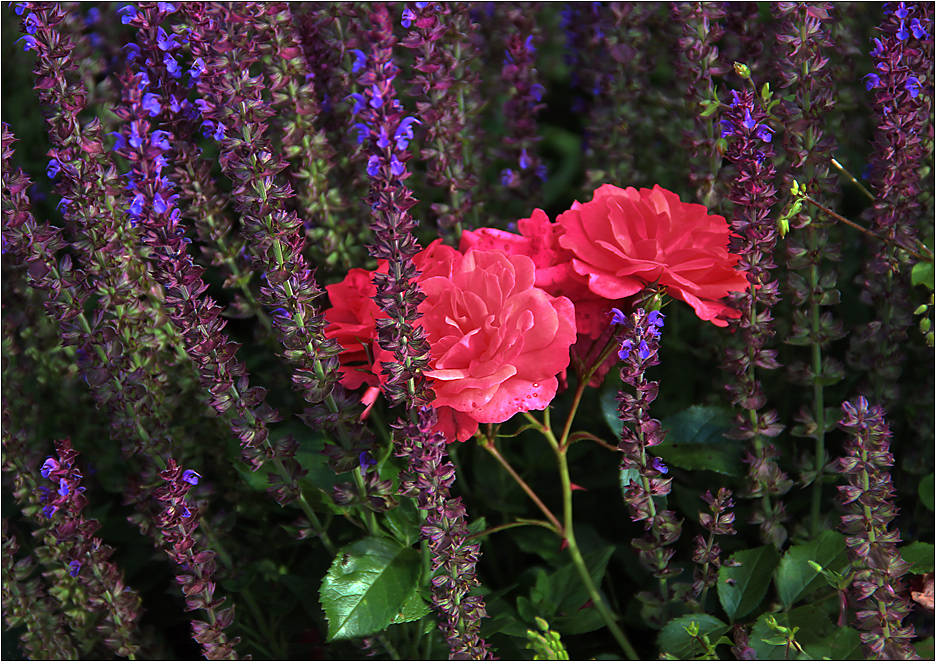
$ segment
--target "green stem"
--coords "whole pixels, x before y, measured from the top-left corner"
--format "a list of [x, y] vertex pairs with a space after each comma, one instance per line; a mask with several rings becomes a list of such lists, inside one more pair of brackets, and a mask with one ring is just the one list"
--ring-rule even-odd
[[873, 203], [876, 200], [874, 195], [834, 158], [832, 158], [831, 161], [832, 165], [842, 174], [861, 190]]
[[480, 445], [485, 449], [498, 461], [544, 514], [558, 533], [563, 531], [563, 527], [560, 522], [532, 489], [520, 476], [507, 460], [503, 456], [497, 448], [493, 440], [486, 437]]
[[594, 605], [599, 611], [607, 626], [629, 660], [639, 660], [640, 658], [625, 634], [618, 625], [616, 617], [610, 611], [594, 583], [583, 558], [574, 533], [572, 507], [572, 488], [566, 454], [566, 450], [555, 445], [555, 450], [559, 464], [563, 495], [565, 528], [564, 532], [571, 556], [582, 581]]

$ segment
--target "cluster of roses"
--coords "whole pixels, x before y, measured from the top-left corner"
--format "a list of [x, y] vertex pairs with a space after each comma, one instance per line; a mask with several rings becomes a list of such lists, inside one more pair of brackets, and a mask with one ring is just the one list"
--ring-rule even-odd
[[[554, 397], [570, 363], [570, 351], [582, 356], [602, 338], [609, 339], [611, 309], [628, 307], [628, 299], [652, 284], [692, 306], [699, 318], [721, 326], [740, 314], [721, 300], [730, 292], [748, 289], [746, 274], [736, 269], [739, 257], [728, 252], [730, 229], [724, 217], [709, 214], [705, 206], [682, 202], [677, 195], [658, 186], [651, 189], [620, 188], [606, 184], [595, 191], [592, 202], [575, 204], [552, 223], [541, 209], [517, 223], [520, 235], [491, 228], [463, 232], [459, 251], [436, 240], [414, 258], [425, 299], [419, 306], [421, 323], [431, 347], [430, 378], [441, 430], [449, 441], [470, 439], [481, 423], [502, 423], [520, 412], [545, 409]], [[378, 396], [383, 381], [382, 362], [393, 362], [393, 354], [378, 347], [374, 320], [385, 316], [374, 301], [373, 272], [353, 268], [342, 282], [326, 287], [333, 307], [325, 311], [328, 337], [337, 339], [343, 350], [340, 356], [343, 386], [353, 389], [368, 385], [363, 400], [370, 406]], [[592, 385], [600, 383], [611, 364], [598, 371]], [[387, 263], [383, 261], [376, 272], [387, 272]]]

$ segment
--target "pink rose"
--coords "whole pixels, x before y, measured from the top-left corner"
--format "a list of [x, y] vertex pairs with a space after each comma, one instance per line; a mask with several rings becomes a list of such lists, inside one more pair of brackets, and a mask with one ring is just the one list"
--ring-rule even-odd
[[491, 228], [482, 228], [476, 231], [464, 231], [460, 243], [460, 250], [465, 253], [474, 250], [499, 250], [509, 255], [525, 255], [532, 259], [536, 268], [535, 285], [553, 296], [565, 296], [573, 302], [576, 310], [576, 325], [579, 334], [588, 336], [593, 339], [598, 338], [608, 326], [608, 313], [615, 304], [589, 290], [588, 281], [573, 270], [572, 265], [575, 254], [560, 245], [559, 240], [564, 231], [559, 225], [551, 222], [543, 210], [535, 209], [530, 217], [517, 222], [520, 235]]
[[728, 318], [739, 317], [740, 313], [721, 301], [728, 293], [747, 290], [749, 286], [745, 273], [734, 269], [739, 257], [728, 252], [729, 226], [723, 217], [709, 214], [703, 205], [682, 202], [677, 195], [656, 185], [653, 189], [623, 189], [607, 184], [596, 190], [592, 201], [584, 204], [574, 203], [572, 209], [558, 216], [557, 223], [565, 231], [559, 238], [559, 245], [573, 253], [572, 268], [575, 273], [586, 278], [590, 292], [613, 301], [633, 295], [655, 280], [667, 288], [668, 294], [691, 305], [699, 318], [724, 327]]
[[325, 331], [326, 338], [336, 338], [343, 349], [339, 356], [341, 377], [339, 382], [348, 389], [355, 389], [364, 384], [374, 387], [378, 385], [379, 363], [377, 375], [373, 369], [377, 346], [375, 342], [375, 319], [389, 317], [379, 309], [373, 298], [376, 294], [376, 288], [372, 282], [373, 272], [358, 268], [350, 270], [343, 282], [325, 287], [333, 306], [323, 313], [328, 324]]
[[[419, 320], [431, 348], [430, 370], [426, 374], [436, 395], [433, 405], [437, 409], [440, 431], [451, 441], [468, 439], [477, 431], [479, 423], [502, 423], [518, 412], [546, 409], [555, 396], [558, 384], [556, 376], [569, 366], [569, 350], [576, 338], [575, 310], [569, 298], [552, 296], [534, 284], [536, 271], [532, 259], [522, 255], [507, 255], [500, 251], [472, 251], [466, 256], [436, 240], [413, 258], [420, 273], [417, 281], [427, 298], [417, 306], [423, 317]], [[385, 316], [371, 299], [376, 293], [371, 273], [356, 268], [339, 284], [327, 287], [334, 308], [325, 311], [327, 337], [337, 338], [344, 349], [340, 356], [343, 385], [351, 389], [367, 383], [372, 389], [380, 383], [380, 361], [392, 361], [391, 355], [377, 347], [374, 319]]]
[[431, 347], [431, 371], [427, 372], [436, 395], [433, 405], [439, 412], [444, 434], [450, 439], [466, 440], [476, 431], [479, 423], [502, 423], [518, 412], [545, 409], [555, 396], [558, 384], [555, 376], [568, 366], [570, 346], [576, 339], [575, 314], [572, 302], [565, 297], [554, 297], [535, 285], [535, 265], [529, 257], [494, 251], [473, 250], [463, 256], [457, 252], [437, 252], [433, 243], [415, 262], [425, 274], [420, 277], [420, 286], [427, 298], [417, 308], [422, 314], [421, 323]]

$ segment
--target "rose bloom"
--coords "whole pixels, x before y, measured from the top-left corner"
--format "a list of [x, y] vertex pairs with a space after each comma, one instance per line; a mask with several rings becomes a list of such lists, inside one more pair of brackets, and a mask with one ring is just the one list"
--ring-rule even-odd
[[[530, 257], [495, 251], [473, 251], [466, 256], [436, 240], [413, 259], [421, 273], [417, 280], [426, 298], [417, 306], [422, 316], [418, 324], [423, 328], [431, 348], [430, 370], [425, 373], [436, 396], [433, 405], [437, 410], [440, 430], [449, 440], [468, 440], [477, 430], [479, 423], [502, 423], [518, 412], [546, 409], [555, 396], [558, 385], [556, 376], [568, 367], [570, 347], [576, 339], [575, 308], [567, 297], [556, 297], [535, 286], [536, 267]], [[329, 295], [338, 312], [326, 311], [326, 336], [338, 338], [345, 351], [339, 356], [343, 366], [342, 384], [348, 387], [377, 384], [381, 360], [390, 360], [377, 346], [374, 330], [376, 304], [373, 309], [360, 300], [369, 291], [362, 287], [361, 274], [350, 274], [339, 288], [330, 285]], [[373, 376], [365, 379], [353, 371], [369, 365]], [[370, 363], [366, 357], [367, 338], [371, 338]], [[339, 296], [349, 296], [349, 302], [338, 301]]]
[[608, 327], [608, 313], [615, 304], [589, 290], [587, 280], [572, 270], [573, 253], [559, 244], [559, 239], [564, 231], [559, 225], [550, 222], [549, 218], [543, 210], [535, 209], [530, 218], [518, 220], [519, 235], [493, 228], [483, 228], [473, 231], [463, 231], [459, 249], [464, 253], [475, 250], [499, 250], [510, 255], [525, 255], [532, 259], [536, 268], [535, 285], [553, 296], [565, 296], [573, 302], [576, 310], [576, 322], [578, 333], [596, 340]]
[[343, 282], [325, 287], [333, 306], [323, 313], [327, 324], [325, 332], [326, 338], [336, 338], [343, 349], [339, 356], [341, 385], [353, 390], [364, 384], [375, 387], [380, 383], [373, 369], [377, 347], [375, 340], [375, 319], [389, 317], [379, 309], [373, 298], [378, 293], [372, 281], [373, 273], [367, 270], [356, 268], [350, 270]]
[[564, 231], [558, 241], [560, 246], [573, 252], [572, 270], [587, 279], [589, 291], [613, 301], [636, 294], [650, 283], [659, 282], [671, 296], [689, 303], [699, 318], [722, 327], [727, 326], [727, 319], [741, 316], [739, 312], [721, 301], [728, 293], [747, 290], [749, 286], [745, 273], [735, 269], [739, 257], [728, 252], [729, 226], [723, 217], [709, 214], [706, 206], [682, 202], [677, 195], [656, 185], [653, 189], [621, 188], [606, 184], [596, 190], [592, 201], [582, 204], [575, 202], [571, 209], [557, 217], [557, 223]]

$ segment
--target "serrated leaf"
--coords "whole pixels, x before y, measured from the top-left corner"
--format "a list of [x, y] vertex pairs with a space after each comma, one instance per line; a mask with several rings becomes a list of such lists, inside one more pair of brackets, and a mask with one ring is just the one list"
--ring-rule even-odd
[[933, 572], [935, 568], [934, 560], [935, 554], [935, 548], [933, 544], [921, 542], [915, 542], [898, 549], [905, 562], [909, 563], [911, 567], [908, 572], [915, 574], [921, 574]]
[[763, 599], [780, 560], [777, 550], [772, 546], [764, 546], [758, 548], [740, 551], [733, 554], [730, 559], [740, 565], [734, 566], [723, 565], [719, 570], [718, 593], [720, 601], [728, 617], [733, 622], [754, 610]]
[[387, 628], [404, 608], [418, 582], [420, 575], [420, 556], [416, 551], [392, 539], [379, 537], [368, 537], [343, 547], [338, 553], [320, 587], [320, 601], [328, 621], [327, 641], [367, 636]]
[[834, 531], [828, 530], [823, 532], [815, 539], [807, 544], [792, 546], [785, 554], [778, 565], [775, 581], [779, 597], [786, 610], [790, 609], [793, 604], [819, 589], [827, 587], [826, 581], [821, 572], [813, 568], [809, 562], [814, 560], [821, 568], [841, 574], [849, 564], [848, 555], [843, 535]]
[[918, 487], [918, 492], [921, 502], [930, 510], [934, 513], [935, 507], [934, 499], [935, 483], [935, 475], [933, 472], [922, 478]]
[[690, 660], [703, 653], [702, 647], [696, 638], [690, 636], [686, 629], [694, 622], [698, 625], [699, 631], [698, 639], [709, 635], [710, 642], [715, 644], [720, 637], [729, 630], [729, 626], [717, 618], [707, 614], [694, 614], [679, 617], [670, 621], [660, 632], [657, 640], [661, 654], [668, 653], [679, 659]]
[[933, 291], [935, 289], [934, 262], [918, 262], [913, 266], [911, 277], [913, 286], [924, 284], [929, 289]]

